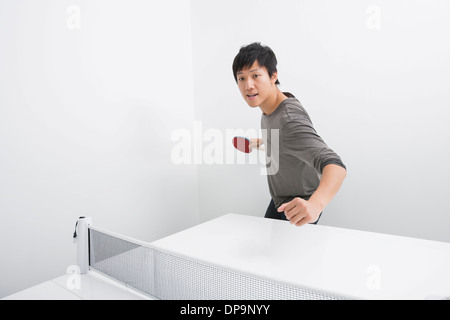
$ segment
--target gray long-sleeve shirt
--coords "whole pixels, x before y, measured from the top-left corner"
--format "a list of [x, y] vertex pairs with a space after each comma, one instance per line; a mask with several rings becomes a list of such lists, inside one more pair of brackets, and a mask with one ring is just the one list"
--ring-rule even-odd
[[269, 115], [262, 114], [261, 125], [267, 160], [267, 176], [270, 194], [277, 208], [281, 205], [298, 197], [308, 200], [319, 185], [323, 168], [329, 164], [336, 164], [346, 169], [340, 157], [331, 149], [327, 145], [315, 130], [308, 114], [299, 101], [292, 97], [283, 101], [274, 112]]

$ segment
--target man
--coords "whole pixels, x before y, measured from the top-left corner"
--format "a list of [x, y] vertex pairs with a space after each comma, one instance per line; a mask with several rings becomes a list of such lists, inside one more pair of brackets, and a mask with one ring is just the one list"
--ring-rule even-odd
[[[257, 148], [262, 144], [277, 144], [279, 149], [277, 168], [276, 173], [267, 175], [270, 192], [272, 199], [265, 215], [266, 218], [289, 220], [291, 224], [298, 226], [317, 223], [324, 209], [337, 193], [346, 177], [346, 167], [339, 156], [327, 146], [315, 130], [308, 114], [295, 96], [289, 93], [280, 91], [278, 77], [276, 56], [270, 48], [259, 43], [253, 43], [247, 46], [242, 47], [232, 63], [233, 74], [243, 98], [251, 108], [258, 107], [262, 110], [261, 128], [268, 134], [263, 139], [252, 139], [251, 148]], [[272, 141], [272, 130], [278, 130], [279, 141]], [[266, 156], [270, 157], [270, 148], [266, 148]]]

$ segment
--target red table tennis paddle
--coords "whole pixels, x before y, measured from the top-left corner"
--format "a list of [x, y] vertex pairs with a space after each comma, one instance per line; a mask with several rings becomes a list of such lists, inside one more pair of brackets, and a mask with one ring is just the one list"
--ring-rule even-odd
[[250, 141], [248, 138], [242, 137], [234, 137], [233, 140], [233, 144], [236, 149], [240, 151], [245, 153], [249, 153], [253, 151], [252, 150], [250, 147]]

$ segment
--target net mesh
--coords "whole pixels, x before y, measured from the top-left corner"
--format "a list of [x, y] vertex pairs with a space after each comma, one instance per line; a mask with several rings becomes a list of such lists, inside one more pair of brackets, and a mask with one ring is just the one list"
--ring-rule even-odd
[[116, 237], [97, 230], [89, 229], [90, 267], [128, 286], [162, 300], [342, 300], [348, 298], [330, 293], [276, 281], [250, 274], [243, 273], [230, 269], [160, 251], [156, 249]]

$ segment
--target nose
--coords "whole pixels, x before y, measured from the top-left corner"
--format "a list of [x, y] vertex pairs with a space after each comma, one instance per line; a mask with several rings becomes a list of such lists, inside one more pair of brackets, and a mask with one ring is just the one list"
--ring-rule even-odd
[[253, 89], [254, 87], [254, 82], [252, 78], [250, 77], [246, 82], [245, 89], [248, 90]]

